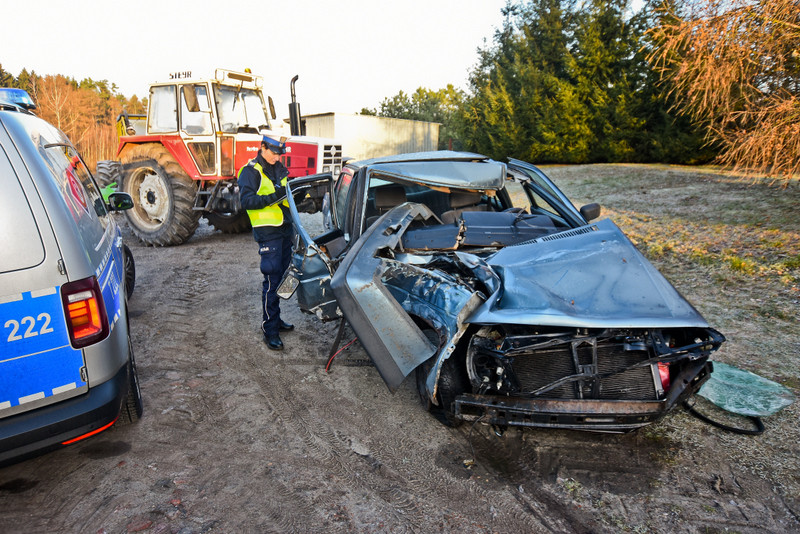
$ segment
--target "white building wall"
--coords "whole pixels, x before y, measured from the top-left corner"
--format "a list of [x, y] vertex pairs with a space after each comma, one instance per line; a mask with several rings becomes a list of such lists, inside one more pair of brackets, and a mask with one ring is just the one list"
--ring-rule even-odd
[[358, 160], [403, 153], [437, 150], [440, 124], [436, 123], [351, 114], [328, 113], [315, 115], [304, 116], [306, 135], [331, 138], [342, 144], [344, 155]]

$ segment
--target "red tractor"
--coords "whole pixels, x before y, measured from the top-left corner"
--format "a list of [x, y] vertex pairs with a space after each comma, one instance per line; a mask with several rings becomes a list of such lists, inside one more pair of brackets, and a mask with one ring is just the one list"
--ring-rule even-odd
[[[143, 243], [162, 246], [182, 244], [193, 235], [202, 216], [217, 229], [227, 233], [239, 233], [251, 229], [246, 212], [241, 209], [236, 178], [239, 169], [257, 154], [263, 134], [281, 135], [273, 132], [270, 121], [276, 118], [272, 97], [265, 99], [262, 92], [263, 78], [248, 73], [217, 69], [214, 78], [209, 80], [191, 79], [191, 73], [172, 74], [170, 81], [151, 84], [146, 115], [120, 115], [117, 126], [119, 136], [118, 161], [99, 161], [96, 175], [103, 186], [115, 181], [134, 198], [134, 208], [125, 212], [131, 230]], [[296, 75], [291, 82], [290, 122], [292, 135], [287, 142], [287, 152], [281, 159], [290, 172], [290, 178], [323, 172], [339, 173], [342, 162], [342, 147], [331, 140], [301, 136], [299, 106], [295, 99]]]

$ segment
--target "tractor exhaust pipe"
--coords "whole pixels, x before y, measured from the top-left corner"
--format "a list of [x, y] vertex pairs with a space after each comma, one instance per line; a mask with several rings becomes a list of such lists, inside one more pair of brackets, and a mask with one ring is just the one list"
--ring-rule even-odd
[[289, 105], [289, 110], [290, 132], [292, 136], [305, 135], [301, 130], [301, 121], [300, 106], [296, 99], [295, 84], [299, 77], [299, 75], [295, 75], [291, 80], [290, 84], [291, 98], [291, 102]]

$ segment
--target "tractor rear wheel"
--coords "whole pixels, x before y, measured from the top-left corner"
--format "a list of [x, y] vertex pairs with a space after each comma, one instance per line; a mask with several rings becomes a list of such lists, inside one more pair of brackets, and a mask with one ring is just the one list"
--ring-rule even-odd
[[122, 181], [121, 166], [120, 162], [112, 160], [97, 161], [95, 178], [102, 189], [112, 183], [117, 183], [117, 190], [121, 190]]
[[252, 229], [246, 210], [240, 212], [231, 214], [219, 212], [205, 212], [204, 215], [210, 224], [223, 233], [230, 234], [237, 234], [244, 233]]
[[129, 193], [134, 201], [134, 207], [125, 213], [133, 233], [143, 242], [150, 245], [168, 246], [181, 244], [190, 238], [197, 228], [201, 212], [193, 209], [197, 186], [163, 145], [152, 143], [135, 146], [124, 154], [122, 161], [124, 173], [122, 190]]

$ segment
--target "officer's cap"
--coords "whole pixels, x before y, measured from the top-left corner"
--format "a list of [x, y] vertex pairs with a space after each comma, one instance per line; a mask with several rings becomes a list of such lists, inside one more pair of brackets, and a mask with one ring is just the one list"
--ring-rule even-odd
[[284, 154], [286, 151], [286, 146], [285, 144], [286, 138], [282, 137], [278, 140], [270, 136], [264, 135], [262, 139], [262, 143], [271, 151], [277, 154]]

